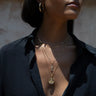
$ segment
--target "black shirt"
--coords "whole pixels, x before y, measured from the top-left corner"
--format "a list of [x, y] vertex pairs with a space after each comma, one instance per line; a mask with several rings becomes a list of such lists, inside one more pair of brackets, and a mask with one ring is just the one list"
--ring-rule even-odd
[[[35, 46], [34, 41], [36, 34], [36, 33], [38, 30], [39, 29], [35, 29], [30, 35], [18, 40], [3, 47], [0, 51], [0, 96], [45, 96], [43, 89], [39, 72], [36, 61], [35, 50]], [[76, 61], [72, 65], [70, 71], [70, 77], [68, 86], [62, 95], [63, 96], [96, 96], [96, 56], [96, 49], [90, 46], [79, 40], [72, 34], [71, 33], [71, 37], [72, 37], [77, 48], [76, 47], [78, 57], [77, 57]]]

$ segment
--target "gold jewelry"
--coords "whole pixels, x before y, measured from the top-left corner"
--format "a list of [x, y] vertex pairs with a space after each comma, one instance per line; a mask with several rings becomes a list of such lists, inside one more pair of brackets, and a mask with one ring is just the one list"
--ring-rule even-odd
[[37, 36], [37, 38], [39, 42], [39, 43], [44, 44], [48, 45], [47, 44], [52, 45], [52, 47], [59, 47], [61, 45], [66, 46], [70, 46], [74, 45], [74, 43], [72, 38], [68, 33], [67, 36], [64, 41], [60, 42], [53, 42], [55, 43], [49, 42], [42, 40]]
[[[69, 35], [67, 35], [67, 36], [63, 42], [56, 42], [54, 43], [43, 41], [39, 38], [38, 39], [38, 35], [37, 38], [39, 42], [40, 43], [44, 45], [43, 47], [43, 49], [45, 45], [49, 44], [57, 46], [58, 43], [60, 47], [60, 45], [69, 46], [74, 44], [74, 43], [71, 36]], [[43, 50], [42, 51], [44, 55], [44, 56], [48, 58], [48, 61], [50, 61], [51, 66], [50, 69], [51, 67], [50, 74], [50, 78], [48, 82], [49, 85], [54, 86], [55, 82], [54, 77], [54, 75], [58, 67], [58, 64], [55, 69], [54, 67], [54, 64], [57, 63], [56, 61], [52, 62], [51, 61], [47, 54], [46, 53], [45, 49]], [[53, 47], [53, 46], [52, 45], [52, 47]], [[48, 63], [49, 63], [50, 62], [48, 62]]]
[[[48, 56], [45, 51], [46, 50], [42, 50], [42, 51], [44, 55], [44, 56], [48, 58], [51, 64], [51, 65], [50, 69], [51, 67], [50, 74], [50, 78], [48, 82], [49, 85], [53, 86], [55, 84], [54, 75], [58, 67], [58, 64], [55, 69], [54, 67], [54, 63], [55, 65], [56, 61], [51, 62], [50, 58]], [[49, 62], [48, 61], [48, 63], [49, 63]]]
[[42, 3], [40, 1], [39, 6], [39, 11], [42, 12]]
[[39, 10], [40, 12], [44, 12], [45, 7], [46, 6], [42, 5], [41, 1], [39, 4]]

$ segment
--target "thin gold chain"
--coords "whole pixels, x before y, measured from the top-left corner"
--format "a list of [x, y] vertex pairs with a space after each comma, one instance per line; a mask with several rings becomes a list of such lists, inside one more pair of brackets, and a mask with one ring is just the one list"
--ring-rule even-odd
[[49, 44], [53, 46], [51, 47], [57, 47], [61, 45], [65, 46], [69, 46], [74, 45], [74, 43], [72, 38], [68, 33], [67, 36], [64, 41], [60, 42], [53, 42], [55, 43], [45, 41], [43, 40], [42, 42], [42, 38], [41, 40], [37, 35], [37, 38], [39, 42], [39, 43], [47, 45], [45, 44]]
[[[56, 63], [56, 61], [51, 62], [50, 58], [48, 56], [47, 53], [45, 52], [45, 49], [43, 48], [42, 52], [43, 52], [44, 55], [44, 57], [47, 57], [49, 59], [49, 62], [47, 61], [47, 58], [46, 60], [49, 64], [51, 63], [51, 67], [52, 67], [53, 64], [53, 67], [54, 67], [54, 64]], [[53, 77], [58, 67], [58, 63], [55, 69], [54, 68], [50, 68], [53, 69], [53, 73], [52, 70], [49, 72], [53, 74]], [[50, 62], [50, 63], [49, 63]]]
[[[37, 37], [38, 40], [40, 44], [41, 43], [41, 44], [44, 44], [42, 52], [43, 53], [44, 57], [48, 58], [46, 59], [47, 63], [50, 63], [51, 64], [50, 79], [48, 83], [49, 83], [49, 85], [53, 86], [55, 84], [55, 81], [54, 81], [54, 75], [57, 69], [59, 64], [58, 64], [58, 62], [57, 62], [57, 66], [54, 68], [54, 65], [56, 63], [56, 60], [55, 61], [51, 62], [51, 59], [49, 57], [48, 54], [46, 53], [45, 48], [44, 46], [48, 45], [48, 44], [51, 44], [52, 45], [52, 47], [54, 46], [54, 47], [57, 46], [58, 43], [51, 43], [51, 42], [47, 42], [45, 41], [44, 42], [40, 38]], [[59, 47], [60, 45], [63, 45], [63, 46], [70, 46], [71, 45], [71, 46], [74, 45], [74, 43], [71, 36], [70, 35], [67, 35], [67, 37], [65, 38], [64, 42], [59, 42]], [[47, 59], [50, 61], [48, 62]], [[56, 45], [54, 46], [54, 45]], [[51, 50], [51, 48], [50, 49]]]

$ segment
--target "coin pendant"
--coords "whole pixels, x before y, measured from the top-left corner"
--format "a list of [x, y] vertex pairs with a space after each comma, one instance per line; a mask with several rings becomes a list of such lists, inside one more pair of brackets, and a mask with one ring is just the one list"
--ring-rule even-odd
[[49, 81], [49, 85], [54, 85], [55, 82], [53, 78], [51, 77]]

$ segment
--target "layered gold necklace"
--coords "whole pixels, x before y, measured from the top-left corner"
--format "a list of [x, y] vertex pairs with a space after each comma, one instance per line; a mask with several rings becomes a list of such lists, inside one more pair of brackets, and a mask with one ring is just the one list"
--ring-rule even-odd
[[49, 63], [48, 61], [48, 63], [52, 66], [50, 66], [50, 78], [48, 82], [49, 85], [54, 85], [55, 84], [54, 75], [58, 67], [58, 64], [57, 65], [55, 69], [54, 64], [58, 63], [57, 62], [54, 60], [52, 63], [45, 50], [45, 49], [41, 51], [43, 52], [43, 53], [46, 58], [48, 58]]
[[[50, 68], [50, 77], [48, 81], [48, 84], [52, 86], [54, 86], [55, 82], [54, 77], [54, 75], [58, 67], [58, 63], [56, 67], [54, 67], [57, 62], [56, 61], [55, 59], [52, 63], [51, 61], [52, 61], [47, 54], [45, 50], [45, 48], [44, 46], [42, 51], [44, 56], [44, 57], [48, 58], [46, 60], [48, 59], [49, 62], [47, 62], [51, 65]], [[37, 38], [39, 42], [39, 43], [44, 44], [45, 47], [48, 43], [49, 44], [53, 46], [57, 46], [59, 43], [60, 47], [61, 45], [68, 46], [73, 45], [73, 41], [71, 36], [69, 35], [65, 38], [64, 42], [54, 43], [53, 43], [49, 42], [51, 43], [43, 41], [38, 37]]]

